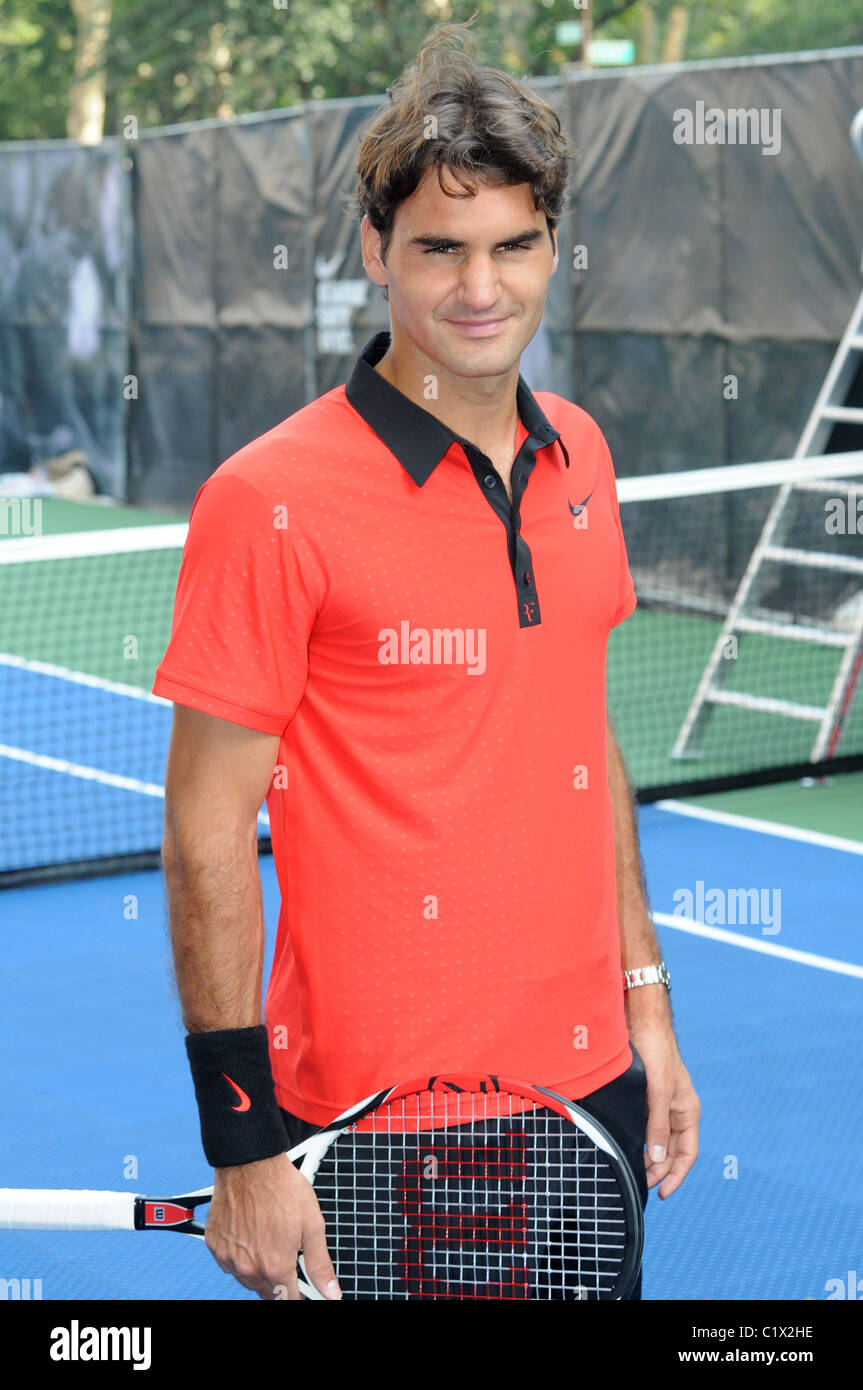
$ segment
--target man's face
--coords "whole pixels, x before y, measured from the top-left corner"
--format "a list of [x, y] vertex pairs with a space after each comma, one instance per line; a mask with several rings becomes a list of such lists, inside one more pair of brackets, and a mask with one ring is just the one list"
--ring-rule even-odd
[[[424, 353], [458, 377], [491, 377], [510, 371], [541, 322], [549, 280], [558, 264], [557, 242], [552, 249], [545, 214], [535, 208], [528, 183], [502, 187], [472, 180], [477, 189], [475, 197], [451, 198], [439, 189], [436, 167], [427, 171], [414, 193], [397, 207], [386, 264], [380, 258], [381, 238], [364, 217], [361, 230], [364, 263], [375, 283], [389, 285], [389, 305], [404, 334]], [[446, 168], [442, 176], [448, 188], [459, 189]]]

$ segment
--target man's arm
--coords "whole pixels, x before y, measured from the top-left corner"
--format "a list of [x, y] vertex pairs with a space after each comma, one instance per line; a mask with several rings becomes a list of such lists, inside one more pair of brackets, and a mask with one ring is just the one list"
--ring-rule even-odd
[[[165, 828], [162, 851], [176, 976], [185, 1026], [189, 1034], [251, 1028], [261, 1024], [262, 969], [265, 939], [260, 876], [257, 857], [257, 814], [269, 788], [279, 744], [279, 737], [250, 730], [176, 704], [166, 772]], [[272, 1299], [280, 1286], [289, 1300], [300, 1300], [296, 1276], [296, 1252], [302, 1248], [310, 1279], [327, 1298], [340, 1297], [324, 1236], [324, 1223], [312, 1187], [284, 1154], [215, 1170], [214, 1192], [206, 1227], [206, 1243], [220, 1266], [262, 1297]]]
[[[700, 1104], [676, 1045], [667, 987], [662, 984], [648, 984], [626, 991], [624, 997], [627, 1022], [632, 1042], [644, 1063], [648, 1089], [647, 1151], [645, 1158], [648, 1187], [659, 1185], [659, 1197], [666, 1198], [679, 1187], [697, 1158]], [[607, 727], [608, 773], [614, 830], [618, 912], [622, 969], [633, 969], [661, 962], [661, 955], [647, 906], [633, 806], [634, 799], [623, 759], [609, 720]]]
[[175, 969], [184, 1023], [189, 1032], [246, 1027], [260, 1023], [264, 930], [260, 877], [257, 859], [256, 824], [258, 810], [265, 797], [277, 754], [278, 738], [260, 734], [181, 706], [175, 706], [171, 741], [167, 764], [165, 826], [162, 853], [168, 895]]

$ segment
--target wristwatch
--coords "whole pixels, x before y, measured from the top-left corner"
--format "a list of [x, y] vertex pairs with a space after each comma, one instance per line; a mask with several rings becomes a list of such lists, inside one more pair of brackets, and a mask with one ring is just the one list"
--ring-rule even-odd
[[660, 983], [670, 989], [670, 977], [669, 972], [664, 962], [622, 972], [623, 986], [624, 991], [643, 985]]

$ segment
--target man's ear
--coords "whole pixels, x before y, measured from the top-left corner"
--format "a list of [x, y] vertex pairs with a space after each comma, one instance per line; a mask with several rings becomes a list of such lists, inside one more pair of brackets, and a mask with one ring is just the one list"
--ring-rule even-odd
[[360, 227], [363, 262], [367, 272], [374, 283], [382, 287], [387, 285], [387, 274], [385, 265], [381, 257], [382, 239], [379, 232], [373, 227], [367, 215], [363, 216]]

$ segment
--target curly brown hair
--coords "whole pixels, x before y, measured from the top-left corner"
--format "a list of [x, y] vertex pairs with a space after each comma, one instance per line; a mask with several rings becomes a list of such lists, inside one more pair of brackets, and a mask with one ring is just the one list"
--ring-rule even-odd
[[[545, 212], [550, 238], [569, 205], [569, 161], [575, 156], [553, 108], [500, 69], [478, 65], [473, 56], [470, 29], [477, 13], [466, 23], [436, 25], [421, 45], [415, 62], [409, 65], [387, 90], [388, 104], [381, 108], [360, 141], [357, 159], [357, 184], [348, 198], [348, 209], [361, 220], [365, 215], [381, 236], [383, 260], [390, 246], [397, 206], [414, 192], [427, 170], [436, 165], [440, 190], [452, 198], [476, 196], [470, 175], [501, 186], [529, 183], [536, 209]], [[464, 192], [456, 193], [444, 187], [441, 175], [446, 165]]]

